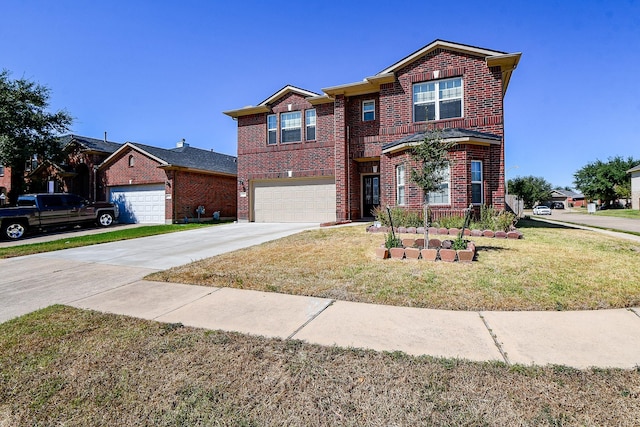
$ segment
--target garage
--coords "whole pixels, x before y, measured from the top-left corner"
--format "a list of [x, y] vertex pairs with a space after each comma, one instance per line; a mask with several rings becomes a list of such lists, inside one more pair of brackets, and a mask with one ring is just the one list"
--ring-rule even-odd
[[253, 205], [255, 222], [330, 222], [336, 220], [336, 187], [334, 178], [323, 178], [321, 179], [293, 179], [270, 181], [258, 181], [253, 183]]
[[127, 186], [110, 187], [110, 200], [119, 206], [120, 212], [119, 223], [165, 224], [165, 185], [131, 185]]

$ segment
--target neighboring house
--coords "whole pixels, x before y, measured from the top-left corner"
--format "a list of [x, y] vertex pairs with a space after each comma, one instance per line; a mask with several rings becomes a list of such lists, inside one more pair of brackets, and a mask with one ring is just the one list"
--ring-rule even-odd
[[639, 164], [626, 172], [631, 175], [631, 205], [632, 209], [636, 210], [640, 210], [640, 165]]
[[173, 149], [165, 149], [129, 142], [121, 146], [101, 164], [98, 170], [101, 177], [101, 184], [106, 190], [108, 199], [118, 204], [120, 208], [120, 222], [135, 223], [172, 223], [198, 219], [198, 208], [203, 207], [200, 213], [200, 218], [211, 218], [215, 212], [219, 212], [220, 217], [235, 218], [237, 206], [236, 190], [237, 186], [237, 165], [235, 157], [214, 152], [190, 147], [184, 140]]
[[107, 141], [106, 134], [104, 140], [74, 135], [67, 135], [60, 137], [61, 146], [65, 157], [61, 163], [54, 163], [47, 161], [36, 163], [28, 172], [26, 179], [28, 192], [65, 192], [77, 194], [89, 200], [104, 200], [105, 190], [100, 184], [97, 174], [97, 168], [106, 158], [123, 145], [119, 143]]
[[0, 164], [0, 206], [3, 206], [8, 203], [8, 194], [11, 188], [11, 169]]
[[565, 208], [574, 207], [581, 207], [585, 206], [585, 200], [584, 195], [568, 190], [552, 190], [551, 197], [551, 202], [560, 202], [564, 204]]
[[297, 221], [326, 222], [369, 218], [376, 207], [391, 205], [418, 210], [426, 197], [410, 180], [412, 167], [419, 167], [410, 154], [411, 147], [421, 142], [428, 128], [442, 129], [442, 138], [458, 142], [449, 155], [451, 162], [439, 192], [428, 195], [433, 209], [460, 210], [471, 205], [490, 205], [499, 210], [504, 209], [504, 120], [503, 99], [513, 71], [521, 58], [521, 53], [509, 53], [444, 41], [436, 40], [378, 73], [361, 81], [325, 88], [321, 94], [291, 86], [285, 87], [257, 105], [224, 112], [238, 122], [238, 219], [242, 221]]

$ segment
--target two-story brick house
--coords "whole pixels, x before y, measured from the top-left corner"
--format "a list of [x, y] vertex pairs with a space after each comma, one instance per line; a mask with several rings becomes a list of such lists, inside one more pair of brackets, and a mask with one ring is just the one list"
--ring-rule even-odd
[[[512, 73], [519, 61], [521, 53], [508, 53], [451, 42], [437, 40], [363, 81], [324, 88], [322, 94], [287, 86], [257, 105], [224, 112], [238, 122], [238, 219], [248, 221], [299, 221], [324, 222], [357, 219], [370, 216], [376, 206], [400, 206], [418, 210], [427, 196], [435, 209], [461, 209], [473, 204], [490, 205], [499, 210], [504, 209], [504, 97]], [[449, 153], [450, 164], [439, 192], [426, 195], [410, 181], [410, 169], [418, 166], [411, 156], [411, 147], [423, 140], [426, 130], [441, 128], [441, 138], [458, 143]]]

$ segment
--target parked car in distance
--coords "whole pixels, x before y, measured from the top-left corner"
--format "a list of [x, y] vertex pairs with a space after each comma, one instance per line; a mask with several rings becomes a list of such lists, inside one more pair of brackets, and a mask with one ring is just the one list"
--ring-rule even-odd
[[542, 205], [537, 205], [539, 206], [534, 206], [533, 210], [533, 214], [536, 215], [550, 215], [552, 214], [551, 210], [548, 206]]
[[561, 202], [553, 202], [551, 208], [554, 209], [564, 209], [565, 207], [563, 203]]

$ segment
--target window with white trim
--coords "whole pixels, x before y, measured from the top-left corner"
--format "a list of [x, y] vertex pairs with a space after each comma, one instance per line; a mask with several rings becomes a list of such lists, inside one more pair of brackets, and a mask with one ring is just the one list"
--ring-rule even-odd
[[463, 93], [462, 78], [455, 78], [437, 81], [418, 83], [413, 85], [413, 96], [414, 122], [419, 122], [452, 118], [462, 117], [463, 107]]
[[267, 132], [268, 136], [267, 141], [268, 144], [276, 144], [277, 142], [276, 137], [277, 139], [277, 118], [275, 114], [271, 115], [267, 115]]
[[483, 170], [482, 161], [472, 160], [471, 163], [471, 169], [472, 201], [473, 204], [483, 204]]
[[283, 113], [280, 115], [281, 135], [281, 143], [296, 142], [301, 141], [301, 112], [299, 111], [293, 112]]
[[405, 205], [405, 165], [401, 164], [396, 166], [396, 205]]
[[431, 192], [427, 193], [427, 200], [429, 204], [436, 205], [446, 205], [450, 204], [450, 168], [448, 164], [447, 167], [440, 171], [439, 176], [439, 180], [440, 182], [438, 190]]
[[374, 121], [375, 119], [375, 100], [367, 100], [362, 102], [362, 120], [365, 121]]
[[306, 135], [306, 141], [316, 140], [316, 109], [305, 110]]

